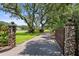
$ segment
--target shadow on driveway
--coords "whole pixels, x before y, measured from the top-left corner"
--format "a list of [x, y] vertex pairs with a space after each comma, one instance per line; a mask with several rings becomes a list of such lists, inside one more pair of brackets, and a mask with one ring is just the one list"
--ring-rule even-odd
[[53, 40], [48, 37], [41, 37], [39, 40], [33, 41], [28, 42], [25, 46], [25, 49], [21, 52], [18, 54], [23, 55], [37, 56], [61, 56], [63, 52], [62, 51], [58, 44], [55, 40]]

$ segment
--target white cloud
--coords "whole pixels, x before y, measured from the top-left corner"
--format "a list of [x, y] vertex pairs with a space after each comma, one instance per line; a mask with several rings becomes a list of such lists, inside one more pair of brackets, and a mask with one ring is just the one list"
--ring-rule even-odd
[[10, 19], [0, 19], [0, 21], [8, 22], [9, 23], [13, 22], [18, 25], [28, 25], [24, 22], [25, 21], [20, 19], [16, 20], [18, 19], [8, 18]]

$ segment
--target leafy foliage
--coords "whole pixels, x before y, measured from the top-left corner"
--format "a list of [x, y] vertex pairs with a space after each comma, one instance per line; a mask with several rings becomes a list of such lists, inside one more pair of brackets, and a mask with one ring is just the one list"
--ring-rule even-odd
[[0, 32], [0, 43], [3, 47], [4, 46], [8, 44], [8, 36], [7, 38], [8, 32], [7, 33], [8, 30], [8, 26], [4, 25], [3, 25], [1, 26], [0, 27], [1, 27]]
[[1, 3], [0, 9], [7, 13], [10, 13], [12, 17], [13, 16], [14, 16], [23, 20], [27, 23], [28, 28], [29, 32], [33, 32], [34, 30], [38, 28], [39, 29], [40, 29], [44, 30], [46, 26], [47, 27], [50, 29], [52, 29], [53, 27], [54, 30], [60, 27], [63, 27], [66, 22], [67, 22], [69, 18], [72, 18], [72, 15], [76, 15], [74, 16], [76, 20], [76, 17], [78, 20], [78, 16], [77, 16], [79, 12], [78, 10], [79, 10], [78, 6], [79, 8], [79, 5], [77, 4], [73, 4], [63, 3], [65, 4], [57, 3], [59, 4], [53, 3], [54, 4], [46, 3], [42, 3], [36, 4], [38, 3], [34, 4], [36, 3], [22, 3], [24, 4], [20, 3], [22, 4], [12, 3], [13, 4], [7, 3], [5, 4], [4, 2], [2, 5]]

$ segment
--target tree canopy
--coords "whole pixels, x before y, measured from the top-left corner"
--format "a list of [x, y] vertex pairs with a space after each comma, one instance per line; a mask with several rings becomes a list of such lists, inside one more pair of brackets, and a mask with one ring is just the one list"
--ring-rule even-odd
[[4, 3], [0, 4], [0, 10], [4, 11], [6, 13], [10, 13], [12, 18], [13, 17], [19, 18], [23, 20], [27, 23], [29, 33], [30, 32], [35, 32], [33, 31], [37, 28], [39, 28], [40, 31], [43, 32], [46, 26], [47, 27], [50, 29], [57, 29], [55, 28], [63, 27], [65, 23], [66, 23], [68, 19], [73, 17], [73, 15], [75, 19], [78, 19], [79, 17], [78, 18], [79, 13], [78, 9], [79, 11], [79, 4], [63, 3], [65, 4], [57, 3], [59, 4], [54, 3], [50, 4], [52, 3]]

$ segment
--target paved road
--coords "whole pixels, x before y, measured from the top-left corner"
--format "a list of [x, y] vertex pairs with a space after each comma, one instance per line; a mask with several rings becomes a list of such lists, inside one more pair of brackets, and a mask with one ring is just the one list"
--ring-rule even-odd
[[18, 45], [14, 48], [8, 51], [1, 53], [0, 52], [0, 56], [30, 56], [28, 55], [33, 56], [38, 56], [36, 55], [41, 56], [61, 56], [62, 55], [62, 51], [60, 47], [56, 41], [55, 40], [50, 38], [50, 34], [48, 33], [44, 33], [44, 34], [37, 36], [30, 40], [25, 42], [22, 44]]

